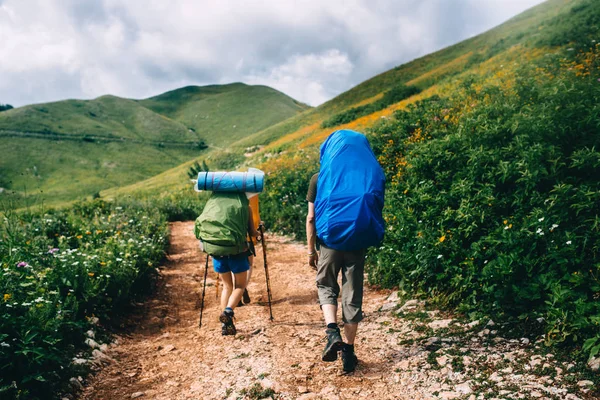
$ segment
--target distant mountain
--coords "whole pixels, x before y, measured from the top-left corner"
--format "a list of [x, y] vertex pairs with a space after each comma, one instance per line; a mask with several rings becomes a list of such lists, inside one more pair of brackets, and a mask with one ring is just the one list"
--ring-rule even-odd
[[200, 87], [196, 86], [189, 86], [162, 94], [139, 102], [145, 107], [179, 122], [197, 133], [209, 143], [218, 146], [229, 144], [248, 135], [262, 130], [283, 120], [282, 116], [291, 117], [309, 108], [307, 105], [300, 103], [276, 90], [265, 86], [250, 86], [239, 82], [227, 85], [216, 85]]
[[236, 83], [230, 85], [190, 86], [144, 100], [132, 100], [109, 95], [92, 100], [71, 100], [23, 106], [0, 113], [0, 190], [0, 201], [10, 201], [17, 206], [42, 199], [52, 203], [71, 200], [95, 194], [108, 187], [127, 185], [152, 176], [196, 157], [209, 146], [226, 147], [230, 143], [310, 108], [277, 91], [264, 86], [252, 86]]

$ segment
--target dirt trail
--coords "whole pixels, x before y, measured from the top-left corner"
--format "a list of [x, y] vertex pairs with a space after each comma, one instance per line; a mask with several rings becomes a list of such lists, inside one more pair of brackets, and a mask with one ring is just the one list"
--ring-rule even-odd
[[[311, 394], [319, 394], [319, 398], [371, 396], [390, 385], [389, 349], [379, 347], [383, 343], [370, 341], [365, 335], [372, 335], [373, 316], [389, 293], [365, 290], [365, 321], [360, 328], [357, 350], [361, 363], [357, 371], [350, 375], [341, 375], [341, 361], [326, 364], [319, 359], [324, 342], [324, 328], [318, 304], [313, 271], [305, 264], [305, 247], [286, 239], [267, 235], [267, 255], [272, 288], [274, 322], [269, 321], [268, 307], [263, 304], [266, 294], [262, 254], [259, 247], [249, 291], [252, 298], [252, 304], [236, 309], [237, 337], [222, 337], [217, 317], [221, 310], [215, 297], [214, 274], [210, 266], [202, 329], [197, 329], [204, 258], [193, 235], [191, 223], [173, 223], [171, 227], [171, 246], [167, 263], [162, 270], [164, 281], [154, 299], [148, 302], [131, 335], [121, 338], [110, 354], [116, 361], [92, 378], [82, 397], [86, 399], [124, 399], [143, 392], [143, 398], [162, 399], [209, 399], [238, 398], [244, 389], [248, 392], [256, 382], [286, 398], [318, 398]], [[397, 393], [389, 398], [403, 398]]]
[[[318, 307], [314, 273], [306, 264], [305, 247], [286, 238], [267, 235], [267, 252], [272, 289], [274, 322], [269, 321], [262, 254], [259, 246], [252, 282], [248, 287], [253, 303], [236, 309], [238, 336], [221, 336], [218, 316], [221, 311], [215, 296], [215, 275], [210, 266], [202, 330], [198, 325], [204, 258], [193, 235], [191, 222], [171, 224], [171, 246], [167, 262], [162, 267], [162, 282], [154, 298], [140, 305], [140, 311], [130, 316], [128, 322], [133, 328], [129, 334], [123, 334], [107, 353], [115, 360], [90, 378], [80, 398], [84, 400], [143, 399], [165, 400], [194, 399], [260, 399], [274, 392], [278, 399], [459, 399], [472, 400], [488, 398], [527, 399], [596, 399], [591, 381], [578, 381], [580, 375], [572, 373], [574, 364], [548, 354], [540, 342], [501, 338], [494, 329], [492, 321], [461, 323], [438, 311], [424, 311], [422, 302], [412, 300], [401, 306], [389, 291], [365, 290], [364, 305], [365, 318], [360, 325], [356, 347], [360, 363], [356, 372], [347, 375], [341, 374], [341, 360], [328, 364], [319, 360], [325, 337], [321, 313]], [[405, 318], [394, 316], [399, 308]]]

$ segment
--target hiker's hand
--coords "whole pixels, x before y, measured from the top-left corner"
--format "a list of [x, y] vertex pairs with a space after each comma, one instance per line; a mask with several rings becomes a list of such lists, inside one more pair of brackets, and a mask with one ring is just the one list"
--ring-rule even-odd
[[319, 252], [314, 251], [313, 253], [308, 255], [309, 261], [309, 265], [313, 270], [317, 270], [318, 258], [319, 258], [318, 253]]

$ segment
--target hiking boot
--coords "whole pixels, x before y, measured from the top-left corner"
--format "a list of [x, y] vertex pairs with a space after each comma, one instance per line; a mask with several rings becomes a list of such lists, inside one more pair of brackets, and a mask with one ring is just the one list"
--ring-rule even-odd
[[342, 349], [343, 343], [339, 328], [326, 328], [327, 342], [324, 351], [323, 349], [322, 359], [323, 361], [330, 362], [337, 360], [338, 355], [338, 351]]
[[223, 336], [230, 335], [236, 335], [237, 332], [235, 326], [233, 322], [233, 317], [234, 319], [233, 313], [222, 312], [219, 318], [219, 319], [222, 324], [222, 334]]
[[353, 372], [358, 364], [358, 359], [353, 350], [348, 347], [349, 346], [345, 346], [342, 350], [341, 355], [343, 367], [343, 371], [347, 373]]
[[249, 304], [251, 301], [249, 294], [247, 289], [245, 289], [243, 295], [243, 301], [245, 304]]
[[229, 335], [227, 328], [227, 325], [225, 323], [221, 323], [221, 330], [222, 336], [226, 336]]

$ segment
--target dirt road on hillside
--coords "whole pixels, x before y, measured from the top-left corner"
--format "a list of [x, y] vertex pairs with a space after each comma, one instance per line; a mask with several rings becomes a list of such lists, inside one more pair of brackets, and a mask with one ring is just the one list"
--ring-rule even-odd
[[[221, 311], [215, 298], [214, 273], [210, 267], [202, 330], [198, 328], [198, 321], [204, 258], [193, 235], [193, 222], [171, 224], [171, 246], [166, 264], [161, 268], [163, 278], [156, 296], [139, 307], [141, 312], [132, 315], [129, 323], [135, 326], [131, 333], [120, 337], [107, 353], [114, 361], [88, 380], [81, 398], [86, 400], [142, 398], [159, 400], [198, 399], [258, 399], [274, 392], [273, 397], [283, 399], [412, 399], [453, 398], [476, 399], [471, 390], [473, 377], [468, 370], [454, 371], [449, 359], [431, 363], [431, 354], [443, 358], [441, 351], [450, 344], [437, 345], [441, 350], [433, 354], [430, 346], [447, 339], [429, 338], [414, 330], [414, 323], [393, 316], [391, 311], [399, 305], [387, 300], [391, 293], [366, 288], [364, 306], [365, 320], [360, 324], [356, 349], [360, 362], [356, 372], [346, 375], [341, 374], [341, 361], [326, 363], [319, 360], [325, 337], [321, 313], [318, 307], [314, 273], [306, 264], [304, 246], [285, 238], [267, 235], [267, 252], [272, 289], [274, 322], [269, 321], [262, 256], [259, 246], [252, 281], [248, 288], [253, 302], [236, 310], [238, 336], [221, 336], [218, 316]], [[476, 360], [478, 354], [488, 361], [490, 350], [467, 338], [471, 359]], [[438, 315], [433, 323], [447, 327], [449, 322]], [[506, 352], [505, 348], [494, 351]]]

